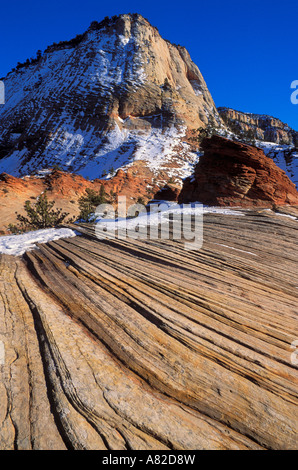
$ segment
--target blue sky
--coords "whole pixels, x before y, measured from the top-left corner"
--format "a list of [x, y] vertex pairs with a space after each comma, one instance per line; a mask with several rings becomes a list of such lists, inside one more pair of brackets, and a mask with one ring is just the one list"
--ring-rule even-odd
[[291, 103], [291, 82], [298, 79], [297, 43], [298, 1], [292, 0], [209, 1], [161, 1], [151, 0], [145, 3], [137, 1], [118, 1], [104, 2], [92, 0], [55, 0], [49, 1], [25, 0], [12, 0], [0, 6], [1, 25], [0, 30], [0, 76], [5, 76], [18, 61], [22, 62], [34, 55], [38, 49], [44, 50], [51, 43], [69, 39], [85, 31], [93, 20], [101, 21], [104, 17], [122, 13], [140, 13], [156, 26], [164, 38], [186, 47], [195, 63], [199, 66], [217, 106], [227, 106], [241, 111], [274, 115], [298, 131], [298, 106]]

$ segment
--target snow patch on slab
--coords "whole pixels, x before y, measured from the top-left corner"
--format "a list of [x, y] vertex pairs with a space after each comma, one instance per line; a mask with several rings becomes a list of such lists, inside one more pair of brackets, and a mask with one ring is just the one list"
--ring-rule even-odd
[[180, 205], [174, 202], [162, 201], [157, 204], [149, 204], [150, 212], [141, 212], [136, 218], [127, 218], [109, 219], [98, 216], [95, 222], [108, 232], [118, 230], [127, 230], [132, 231], [135, 227], [148, 226], [155, 226], [160, 224], [169, 220], [169, 215], [178, 216], [182, 217], [187, 215], [200, 216], [209, 213], [213, 213], [225, 215], [244, 216], [245, 214], [239, 210], [219, 207], [212, 207], [204, 206], [200, 203], [182, 204]]
[[48, 229], [44, 229], [25, 233], [25, 234], [0, 237], [0, 254], [6, 254], [10, 255], [19, 256], [23, 255], [26, 251], [30, 251], [37, 247], [36, 243], [45, 243], [63, 238], [68, 238], [76, 236], [78, 234], [76, 232], [70, 229], [66, 228], [52, 228]]
[[238, 248], [233, 247], [223, 244], [215, 243], [215, 245], [224, 247], [234, 250], [244, 253], [251, 254], [249, 255], [257, 256], [257, 254], [247, 251], [242, 250]]

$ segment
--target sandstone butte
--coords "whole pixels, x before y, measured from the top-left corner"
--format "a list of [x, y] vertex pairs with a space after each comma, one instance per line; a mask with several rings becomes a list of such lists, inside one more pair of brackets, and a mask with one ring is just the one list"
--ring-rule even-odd
[[179, 195], [179, 202], [191, 202], [198, 201], [204, 204], [220, 206], [265, 207], [271, 207], [282, 205], [298, 205], [298, 194], [295, 184], [287, 177], [286, 173], [277, 166], [272, 159], [266, 156], [262, 150], [250, 145], [234, 141], [218, 136], [214, 136], [209, 139], [204, 139], [201, 145], [204, 155], [200, 157], [199, 161], [195, 168], [194, 175], [186, 179], [182, 190]]
[[135, 450], [256, 449], [297, 449], [297, 357], [294, 347], [298, 337], [297, 320], [297, 220], [280, 216], [269, 210], [244, 210], [234, 215], [208, 214], [204, 215], [204, 244], [199, 251], [185, 251], [183, 241], [167, 240], [97, 240], [90, 225], [74, 226], [82, 235], [44, 244], [20, 257], [0, 255], [0, 338], [1, 342], [0, 389], [0, 449], [46, 449]]

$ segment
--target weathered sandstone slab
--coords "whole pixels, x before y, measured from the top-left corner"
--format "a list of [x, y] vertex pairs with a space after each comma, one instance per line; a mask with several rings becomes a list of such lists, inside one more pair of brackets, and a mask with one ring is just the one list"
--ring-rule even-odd
[[5, 361], [0, 366], [0, 449], [7, 449], [288, 449], [297, 448], [297, 369], [291, 360], [294, 340], [298, 337], [297, 314], [297, 222], [291, 218], [278, 216], [269, 211], [247, 212], [245, 216], [205, 215], [204, 244], [202, 250], [186, 252], [181, 241], [97, 240], [90, 226], [75, 227], [83, 234], [74, 238], [52, 242], [19, 258], [2, 255], [0, 259], [1, 280], [0, 287], [0, 339], [5, 345]]

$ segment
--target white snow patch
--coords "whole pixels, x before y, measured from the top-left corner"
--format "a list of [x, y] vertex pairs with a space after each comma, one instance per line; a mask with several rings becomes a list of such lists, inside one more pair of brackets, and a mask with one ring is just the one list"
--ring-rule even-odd
[[257, 254], [247, 251], [242, 250], [237, 248], [222, 244], [215, 243], [215, 245], [224, 247], [234, 250], [245, 253], [255, 256], [257, 256]]
[[298, 155], [295, 151], [294, 147], [289, 145], [285, 145], [269, 142], [256, 141], [256, 146], [260, 148], [264, 151], [265, 155], [271, 158], [275, 163], [278, 167], [285, 171], [290, 180], [298, 187]]
[[74, 129], [72, 124], [64, 121], [63, 126], [57, 128], [47, 146], [47, 157], [49, 161], [54, 162], [62, 167], [71, 166], [71, 170], [79, 172], [83, 176], [92, 179], [105, 176], [107, 178], [113, 176], [112, 168], [116, 171], [120, 169], [125, 170], [132, 165], [134, 161], [139, 160], [145, 161], [148, 167], [156, 174], [161, 170], [166, 171], [169, 177], [183, 179], [192, 174], [199, 157], [198, 153], [191, 150], [189, 145], [183, 141], [185, 134], [185, 127], [172, 127], [164, 129], [149, 126], [144, 131], [122, 128], [122, 119], [117, 117], [113, 128], [103, 139], [97, 136], [90, 130]]
[[192, 86], [194, 92], [196, 96], [203, 95], [202, 88], [203, 90], [201, 83], [200, 84], [199, 80], [190, 80], [190, 82]]
[[160, 224], [169, 220], [168, 216], [171, 214], [182, 217], [185, 215], [200, 216], [209, 213], [214, 213], [226, 215], [243, 216], [246, 214], [238, 210], [218, 207], [204, 206], [200, 203], [182, 204], [180, 205], [176, 203], [165, 201], [159, 201], [158, 204], [150, 203], [150, 212], [141, 212], [136, 218], [126, 218], [110, 219], [99, 216], [95, 222], [100, 225], [100, 227], [108, 232], [118, 230], [132, 230], [136, 227], [145, 226], [155, 226]]
[[24, 233], [26, 234], [6, 236], [0, 237], [0, 254], [5, 254], [19, 256], [23, 255], [26, 251], [30, 251], [35, 248], [37, 243], [46, 243], [50, 241], [57, 240], [61, 238], [68, 238], [76, 236], [78, 234], [76, 232], [70, 229], [66, 228], [62, 228], [58, 229], [55, 228], [45, 229]]
[[285, 214], [277, 212], [275, 212], [275, 215], [286, 217], [290, 218], [294, 220], [297, 220], [297, 217], [295, 216], [293, 216], [289, 214]]

